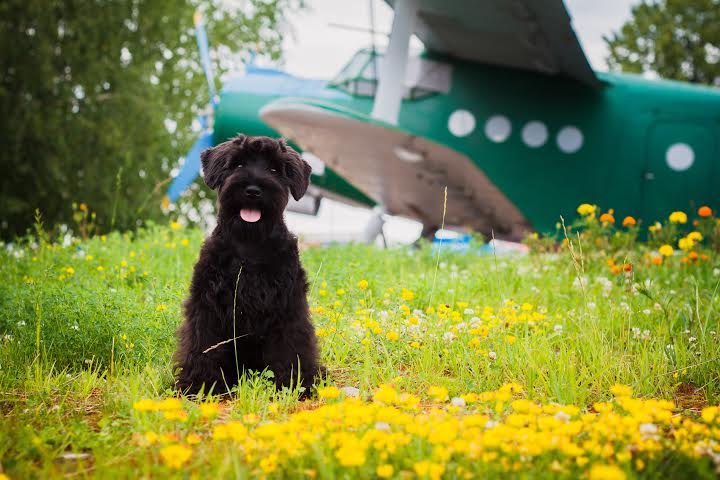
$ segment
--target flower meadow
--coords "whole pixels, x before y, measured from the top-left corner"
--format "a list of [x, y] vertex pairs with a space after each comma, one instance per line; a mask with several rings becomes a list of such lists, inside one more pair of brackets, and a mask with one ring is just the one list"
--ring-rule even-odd
[[[309, 301], [328, 376], [302, 401], [298, 388], [275, 391], [270, 372], [248, 372], [231, 396], [182, 397], [172, 391], [171, 355], [192, 268], [204, 234], [175, 222], [126, 233], [97, 234], [86, 226], [78, 239], [66, 232], [47, 233], [38, 222], [35, 234], [2, 247], [0, 272], [0, 479], [44, 477], [157, 478], [549, 478], [615, 479], [644, 478], [716, 478], [720, 469], [720, 257], [720, 222], [710, 206], [673, 214], [655, 224], [583, 203], [571, 223], [561, 219], [554, 235], [529, 235], [527, 256], [480, 255], [434, 249], [429, 245], [384, 249], [351, 244], [304, 249], [302, 256], [310, 283]], [[90, 218], [87, 205], [80, 216]]]

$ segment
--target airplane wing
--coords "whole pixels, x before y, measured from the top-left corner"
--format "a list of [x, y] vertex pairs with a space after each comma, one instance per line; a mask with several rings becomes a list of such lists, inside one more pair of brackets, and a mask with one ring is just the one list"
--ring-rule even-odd
[[[329, 167], [351, 181], [359, 190], [394, 214], [420, 220], [424, 225], [439, 228], [445, 213], [445, 225], [468, 226], [489, 236], [492, 230], [497, 238], [517, 239], [532, 228], [518, 209], [473, 163], [468, 157], [450, 148], [360, 113], [317, 100], [285, 98], [270, 103], [260, 110], [261, 118], [285, 136], [292, 139], [304, 149], [311, 151], [324, 161]], [[444, 195], [445, 185], [448, 189], [446, 207]]]
[[[428, 50], [438, 52], [467, 61], [511, 67], [549, 74], [562, 74], [594, 87], [599, 87], [601, 83], [590, 66], [572, 27], [571, 19], [562, 0], [417, 0], [418, 8], [414, 31]], [[397, 0], [385, 0], [393, 8]]]

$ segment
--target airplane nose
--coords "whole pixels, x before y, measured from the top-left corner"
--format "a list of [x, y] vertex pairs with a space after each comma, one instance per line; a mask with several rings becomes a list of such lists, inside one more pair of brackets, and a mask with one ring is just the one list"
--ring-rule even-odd
[[251, 198], [259, 198], [261, 195], [262, 191], [259, 186], [254, 185], [250, 185], [245, 188], [245, 196]]

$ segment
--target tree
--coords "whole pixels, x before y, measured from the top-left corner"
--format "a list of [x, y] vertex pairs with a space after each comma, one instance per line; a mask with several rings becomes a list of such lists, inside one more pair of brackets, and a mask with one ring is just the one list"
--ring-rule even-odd
[[282, 35], [279, 28], [284, 12], [297, 6], [293, 0], [247, 0], [243, 2], [183, 0], [4, 0], [0, 4], [0, 176], [0, 237], [9, 238], [23, 233], [32, 222], [34, 209], [40, 208], [47, 224], [71, 223], [73, 202], [83, 202], [96, 211], [102, 230], [133, 228], [143, 219], [157, 218], [163, 189], [155, 187], [168, 179], [170, 170], [195, 139], [191, 124], [208, 100], [207, 88], [200, 64], [193, 27], [193, 12], [198, 8], [204, 10], [217, 77], [255, 49], [272, 58], [279, 58]]
[[604, 38], [610, 52], [607, 61], [610, 69], [638, 73], [652, 71], [665, 78], [720, 86], [720, 0], [662, 0], [652, 1], [644, 0], [632, 9], [632, 18], [623, 25], [620, 30]]

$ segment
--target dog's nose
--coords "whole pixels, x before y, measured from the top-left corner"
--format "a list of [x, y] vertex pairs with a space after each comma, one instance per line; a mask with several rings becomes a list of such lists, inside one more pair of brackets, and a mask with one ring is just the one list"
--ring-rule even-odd
[[259, 186], [251, 185], [245, 188], [245, 195], [248, 197], [253, 198], [259, 198], [262, 192]]

